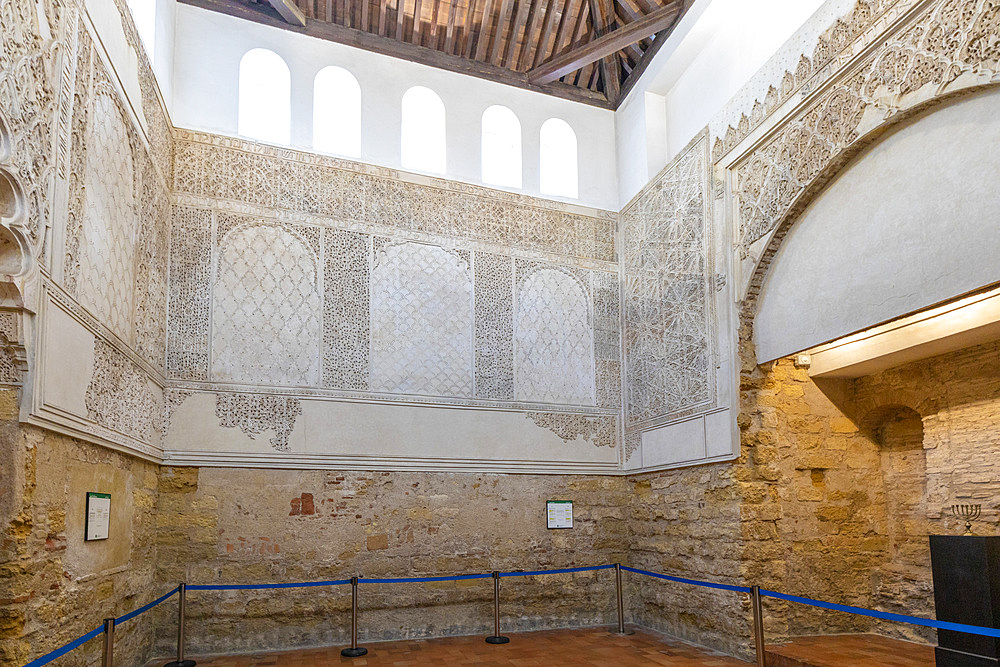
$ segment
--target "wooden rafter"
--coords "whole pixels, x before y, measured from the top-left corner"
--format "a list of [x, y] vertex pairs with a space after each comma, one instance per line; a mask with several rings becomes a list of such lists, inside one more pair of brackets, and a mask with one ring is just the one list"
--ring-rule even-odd
[[680, 5], [675, 3], [643, 18], [581, 45], [546, 62], [529, 72], [529, 80], [535, 83], [543, 83], [555, 80], [587, 64], [604, 58], [639, 40], [643, 36], [654, 34], [671, 26], [681, 11]]
[[613, 109], [633, 86], [693, 0], [383, 0], [374, 5], [371, 0], [180, 0], [180, 2], [407, 60]]
[[292, 0], [267, 0], [269, 4], [281, 17], [285, 22], [302, 27], [306, 26], [306, 17], [303, 13]]

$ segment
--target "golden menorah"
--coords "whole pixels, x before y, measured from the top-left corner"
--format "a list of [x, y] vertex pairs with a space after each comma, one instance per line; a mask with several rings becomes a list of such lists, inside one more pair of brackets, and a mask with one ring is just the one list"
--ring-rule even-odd
[[950, 507], [954, 516], [965, 521], [965, 529], [964, 536], [972, 536], [972, 522], [980, 517], [981, 513], [981, 504], [968, 505], [966, 504], [955, 504]]

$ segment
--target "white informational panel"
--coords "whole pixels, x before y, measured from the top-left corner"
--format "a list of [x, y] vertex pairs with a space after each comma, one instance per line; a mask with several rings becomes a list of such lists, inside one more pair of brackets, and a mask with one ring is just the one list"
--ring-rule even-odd
[[87, 494], [85, 528], [85, 541], [102, 540], [108, 539], [109, 535], [111, 495], [106, 493], [88, 492]]
[[572, 501], [549, 500], [546, 504], [547, 529], [569, 529], [573, 527], [573, 512]]

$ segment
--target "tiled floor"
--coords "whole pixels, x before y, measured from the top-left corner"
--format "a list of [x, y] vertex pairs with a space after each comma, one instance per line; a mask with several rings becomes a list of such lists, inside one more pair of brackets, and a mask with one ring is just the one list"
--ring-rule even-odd
[[612, 666], [617, 667], [657, 665], [675, 667], [749, 667], [747, 663], [686, 644], [646, 631], [637, 631], [634, 635], [619, 636], [606, 629], [582, 629], [510, 634], [511, 642], [505, 645], [487, 645], [482, 636], [388, 642], [365, 644], [369, 651], [366, 656], [352, 659], [340, 657], [340, 647], [225, 657], [197, 658], [199, 667], [321, 667], [340, 665], [400, 667], [477, 665], [501, 667]]
[[867, 634], [854, 635], [840, 635], [797, 638], [788, 643], [767, 646], [767, 667], [843, 667], [847, 666], [886, 667], [934, 667], [934, 647]]

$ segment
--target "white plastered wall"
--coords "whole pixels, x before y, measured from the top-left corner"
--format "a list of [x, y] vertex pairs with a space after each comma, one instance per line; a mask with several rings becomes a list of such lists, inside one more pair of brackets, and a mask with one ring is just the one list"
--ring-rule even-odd
[[1000, 104], [1000, 90], [989, 90], [934, 109], [880, 141], [850, 164], [794, 223], [775, 256], [764, 283], [754, 327], [756, 348], [761, 362], [795, 353], [1000, 281], [1000, 175], [1000, 160], [994, 148], [1000, 143], [1000, 120], [995, 112]]
[[523, 188], [516, 191], [539, 197], [539, 129], [547, 118], [560, 117], [570, 124], [578, 137], [580, 174], [578, 203], [617, 211], [618, 205], [615, 170], [614, 112], [398, 59], [185, 5], [177, 5], [172, 115], [175, 126], [230, 135], [237, 134], [238, 69], [241, 57], [251, 48], [268, 48], [282, 57], [291, 70], [291, 142], [294, 147], [310, 150], [312, 138], [312, 87], [316, 72], [329, 65], [343, 66], [358, 79], [362, 92], [362, 161], [388, 167], [400, 168], [400, 101], [406, 89], [419, 84], [434, 90], [442, 99], [447, 113], [447, 178], [481, 184], [481, 115], [488, 106], [502, 103], [516, 113], [522, 126]]
[[[620, 206], [626, 203], [707, 125], [713, 129], [713, 140], [728, 122], [737, 123], [740, 110], [749, 112], [755, 96], [763, 99], [769, 84], [778, 85], [785, 70], [794, 70], [800, 54], [811, 54], [819, 35], [854, 4], [852, 0], [697, 0], [661, 47], [644, 74], [615, 114]], [[766, 65], [773, 76], [759, 70]], [[725, 112], [737, 113], [732, 120]]]

